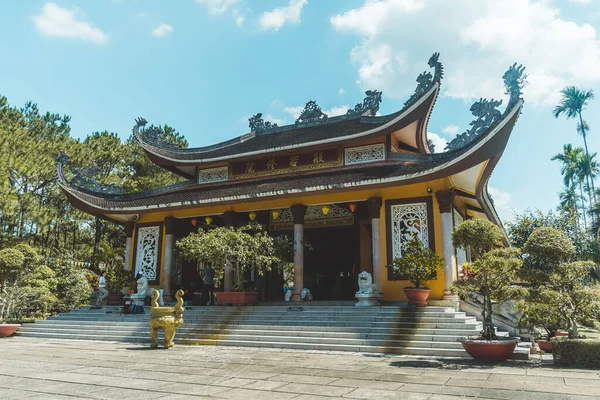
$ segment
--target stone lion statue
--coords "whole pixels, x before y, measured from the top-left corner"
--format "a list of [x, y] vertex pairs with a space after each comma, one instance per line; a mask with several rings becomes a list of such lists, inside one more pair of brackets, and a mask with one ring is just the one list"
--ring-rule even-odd
[[356, 293], [363, 294], [371, 294], [377, 292], [377, 286], [373, 282], [372, 275], [366, 271], [362, 271], [358, 276], [358, 283], [359, 291]]

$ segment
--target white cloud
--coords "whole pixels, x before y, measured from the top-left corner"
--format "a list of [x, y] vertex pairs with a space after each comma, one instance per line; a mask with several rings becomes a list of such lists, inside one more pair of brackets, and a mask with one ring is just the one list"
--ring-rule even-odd
[[444, 152], [444, 150], [447, 144], [447, 140], [444, 138], [432, 132], [427, 132], [427, 138], [432, 141], [435, 147], [435, 153], [439, 153]]
[[501, 190], [492, 186], [488, 186], [488, 192], [493, 200], [494, 207], [502, 220], [505, 221], [509, 221], [514, 219], [515, 212], [511, 205], [511, 201], [512, 197], [510, 193]]
[[237, 16], [236, 19], [236, 23], [238, 26], [242, 26], [245, 20], [246, 19], [242, 16]]
[[338, 92], [338, 95], [343, 95], [345, 92], [346, 91], [342, 88], [340, 88]]
[[459, 126], [455, 125], [449, 125], [443, 129], [443, 132], [449, 135], [454, 136], [458, 134], [459, 130]]
[[277, 31], [283, 27], [286, 23], [299, 24], [302, 9], [308, 2], [308, 0], [290, 0], [287, 6], [283, 7], [278, 7], [271, 11], [264, 12], [260, 19], [260, 25], [263, 30], [272, 29]]
[[329, 116], [328, 117], [338, 116], [341, 115], [346, 114], [350, 107], [347, 105], [343, 105], [339, 106], [335, 106], [327, 110], [322, 111]]
[[[440, 59], [447, 67], [442, 89], [444, 95], [469, 101], [480, 96], [502, 98], [504, 91], [501, 75], [515, 60], [527, 67], [529, 85], [524, 90], [525, 100], [540, 106], [554, 105], [560, 95], [558, 90], [565, 85], [589, 86], [600, 81], [600, 39], [591, 25], [574, 22], [562, 16], [555, 3], [547, 0], [456, 0], [451, 2], [443, 0], [365, 0], [362, 6], [331, 17], [330, 22], [337, 31], [357, 34], [361, 42], [351, 50], [350, 59], [356, 66], [358, 74], [357, 82], [363, 90], [378, 88], [393, 98], [405, 98], [411, 94], [416, 84], [414, 80], [418, 74], [427, 68], [426, 62], [433, 51], [442, 51]], [[423, 31], [426, 26], [427, 34], [417, 35], [413, 33]]]
[[276, 124], [280, 126], [281, 126], [287, 122], [283, 119], [279, 119], [270, 114], [267, 114], [263, 116], [263, 120], [266, 121], [268, 121]]
[[48, 2], [43, 7], [41, 11], [41, 15], [32, 17], [35, 25], [39, 32], [44, 36], [77, 39], [102, 44], [106, 43], [108, 39], [107, 35], [101, 30], [92, 26], [90, 23], [76, 20], [76, 16], [77, 10], [71, 11], [65, 8], [62, 8], [54, 3]]
[[173, 28], [171, 25], [164, 23], [160, 23], [159, 26], [152, 31], [152, 35], [159, 38], [163, 38], [169, 35], [173, 32]]
[[240, 2], [240, 0], [196, 0], [196, 3], [206, 6], [211, 14], [214, 15], [222, 14], [228, 11], [231, 7]]
[[304, 110], [305, 106], [294, 106], [292, 107], [284, 107], [283, 110], [285, 112], [292, 116], [295, 121], [300, 115], [303, 110]]
[[592, 1], [590, 0], [569, 0], [570, 3], [579, 4], [584, 4], [582, 5], [588, 4]]

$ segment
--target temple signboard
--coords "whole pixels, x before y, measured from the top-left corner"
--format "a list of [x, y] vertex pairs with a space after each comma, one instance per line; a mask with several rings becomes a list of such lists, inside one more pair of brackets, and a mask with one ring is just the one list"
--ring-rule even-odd
[[288, 173], [299, 171], [315, 170], [334, 167], [343, 165], [343, 157], [341, 149], [337, 148], [326, 149], [308, 152], [301, 152], [278, 156], [267, 157], [232, 163], [230, 173], [231, 179], [240, 179]]

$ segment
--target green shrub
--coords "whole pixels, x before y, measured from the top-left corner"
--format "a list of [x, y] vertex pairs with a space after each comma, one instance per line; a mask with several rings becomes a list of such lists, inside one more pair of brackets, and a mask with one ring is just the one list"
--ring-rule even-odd
[[571, 261], [575, 255], [575, 248], [570, 239], [562, 232], [554, 228], [548, 227], [541, 227], [533, 231], [523, 247], [522, 251], [524, 255], [524, 271], [530, 274], [538, 273], [542, 276], [529, 275], [527, 281], [536, 280], [545, 280], [544, 274], [550, 273], [562, 263]]
[[501, 246], [504, 236], [502, 231], [498, 226], [487, 220], [480, 219], [470, 220], [465, 221], [455, 228], [452, 235], [452, 239], [453, 243], [456, 248], [466, 248], [470, 247], [473, 254], [476, 258], [481, 258], [487, 252], [498, 246]]
[[560, 366], [572, 366], [592, 368], [600, 368], [600, 340], [580, 339], [553, 338], [552, 341], [552, 353], [555, 365]]

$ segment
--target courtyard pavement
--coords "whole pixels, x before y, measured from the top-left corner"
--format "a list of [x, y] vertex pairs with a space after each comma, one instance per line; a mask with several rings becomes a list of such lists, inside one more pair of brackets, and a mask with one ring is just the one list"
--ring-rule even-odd
[[529, 361], [516, 361], [498, 365], [478, 364], [470, 360], [447, 359], [353, 353], [206, 346], [200, 347], [178, 346], [168, 350], [152, 350], [146, 346], [118, 343], [53, 340], [14, 337], [0, 340], [0, 399], [55, 399], [72, 398], [109, 399], [189, 399], [201, 397], [250, 400], [289, 399], [423, 399], [434, 400], [468, 398], [505, 399], [587, 399], [600, 398], [600, 371], [553, 368], [550, 356]]

